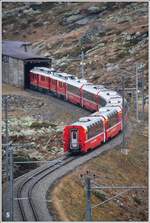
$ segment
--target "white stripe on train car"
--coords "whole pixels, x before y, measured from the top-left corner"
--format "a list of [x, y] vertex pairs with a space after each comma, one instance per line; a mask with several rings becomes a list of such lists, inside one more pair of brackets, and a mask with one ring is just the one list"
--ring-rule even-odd
[[119, 122], [106, 130], [106, 131], [109, 130], [110, 130], [120, 124], [121, 124], [122, 121]]

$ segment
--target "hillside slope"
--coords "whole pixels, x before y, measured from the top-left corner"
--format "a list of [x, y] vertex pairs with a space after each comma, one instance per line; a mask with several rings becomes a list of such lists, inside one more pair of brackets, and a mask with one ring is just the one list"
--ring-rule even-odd
[[[44, 55], [53, 58], [53, 65], [63, 71], [75, 73], [77, 76], [81, 77], [80, 70], [80, 62], [73, 59], [80, 59], [81, 48], [85, 53], [87, 57], [85, 64], [85, 78], [95, 83], [103, 83], [111, 86], [111, 87], [119, 85], [121, 79], [120, 75], [125, 73], [119, 69], [124, 68], [135, 73], [135, 62], [141, 62], [145, 64], [145, 78], [148, 79], [148, 3], [112, 3], [108, 2], [102, 3], [93, 3], [89, 2], [87, 3], [3, 3], [2, 7], [3, 9], [3, 39], [31, 41], [35, 50]], [[133, 84], [129, 76], [128, 84]]]

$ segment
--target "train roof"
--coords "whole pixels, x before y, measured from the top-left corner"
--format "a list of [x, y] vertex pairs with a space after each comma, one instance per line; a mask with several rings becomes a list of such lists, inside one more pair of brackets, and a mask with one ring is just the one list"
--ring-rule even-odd
[[54, 72], [56, 70], [54, 68], [40, 67], [35, 67], [31, 70], [34, 71], [34, 70], [43, 72], [50, 71]]
[[77, 78], [74, 80], [69, 79], [65, 82], [68, 82], [66, 83], [76, 87], [81, 88], [82, 85], [83, 87], [83, 84], [87, 84], [88, 83], [87, 80], [83, 79], [79, 79]]
[[51, 68], [41, 67], [35, 67], [30, 71], [34, 73], [35, 72], [41, 73], [39, 74], [45, 76], [50, 76], [50, 74], [56, 72], [55, 69]]
[[116, 112], [120, 112], [121, 111], [121, 107], [119, 106], [105, 106], [107, 107], [102, 107], [99, 109], [100, 110], [96, 112], [91, 115], [92, 116], [96, 117], [97, 116], [103, 115], [106, 111], [108, 114], [111, 110], [112, 114]]
[[87, 81], [83, 79], [78, 79], [75, 75], [69, 74], [62, 72], [57, 72], [52, 68], [53, 69], [42, 67], [36, 67], [30, 71], [34, 73], [36, 72], [37, 74], [37, 72], [41, 75], [45, 76], [46, 77], [50, 77], [60, 81], [62, 81], [72, 85], [80, 88], [83, 84], [83, 83], [87, 83]]
[[36, 67], [30, 71], [34, 72], [32, 73], [36, 73], [38, 72], [39, 74], [44, 76], [53, 78], [60, 81], [71, 85], [75, 87], [80, 88], [82, 87], [82, 89], [93, 94], [98, 95], [105, 100], [106, 104], [106, 106], [115, 105], [115, 106], [119, 105], [122, 106], [122, 97], [115, 91], [106, 89], [104, 86], [105, 85], [95, 85], [91, 83], [87, 82], [87, 80], [83, 79], [78, 79], [75, 75], [69, 74], [62, 72], [58, 72], [54, 69], [52, 68], [40, 67]]
[[52, 68], [50, 69], [51, 68], [39, 67], [36, 67], [30, 71], [37, 74], [37, 72], [41, 75], [46, 77], [50, 77], [55, 79], [56, 80], [63, 81], [61, 82], [66, 82], [66, 78], [64, 77], [70, 77], [70, 78], [74, 76], [74, 78], [77, 78], [73, 75], [69, 75], [65, 73], [57, 72]]
[[122, 106], [122, 98], [119, 94], [117, 97], [110, 97], [108, 101], [107, 102], [106, 106], [115, 105], [115, 106], [118, 105]]
[[95, 85], [91, 83], [88, 83], [84, 85], [82, 89], [89, 92], [94, 94], [98, 94], [100, 91], [101, 90], [105, 90], [107, 89], [103, 86], [105, 85]]
[[98, 116], [100, 117], [85, 116], [87, 117], [80, 118], [79, 121], [76, 122], [71, 125], [79, 125], [84, 127], [88, 127], [101, 121], [102, 121], [102, 117]]
[[99, 95], [100, 95], [106, 99], [107, 100], [108, 100], [113, 97], [119, 97], [120, 96], [116, 91], [105, 89], [107, 90], [103, 89], [101, 91], [100, 89]]

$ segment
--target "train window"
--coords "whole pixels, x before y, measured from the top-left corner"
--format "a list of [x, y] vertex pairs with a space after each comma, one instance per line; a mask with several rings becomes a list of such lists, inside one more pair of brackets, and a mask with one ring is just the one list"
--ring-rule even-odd
[[41, 81], [45, 81], [45, 77], [43, 76], [41, 76]]
[[76, 139], [77, 137], [77, 132], [75, 131], [74, 130], [72, 136], [73, 134], [73, 139]]
[[116, 113], [112, 115], [109, 117], [109, 128], [115, 125], [116, 123], [117, 125], [118, 119], [118, 114]]
[[95, 95], [94, 95], [91, 93], [84, 90], [83, 92], [83, 96], [84, 98], [94, 102], [96, 102], [96, 98]]
[[80, 92], [79, 88], [76, 87], [69, 84], [68, 85], [68, 91], [79, 96], [80, 96]]
[[61, 87], [63, 87], [63, 83], [61, 82], [59, 82], [59, 87], [63, 88]]
[[105, 100], [103, 98], [99, 96], [98, 101], [101, 106], [105, 106], [106, 104]]
[[2, 57], [2, 62], [7, 63], [9, 63], [9, 57], [4, 55]]
[[56, 84], [56, 80], [52, 79], [52, 83], [55, 84]]
[[103, 125], [102, 121], [99, 122], [93, 125], [88, 127], [88, 139], [89, 139], [96, 136], [97, 135], [103, 132]]
[[74, 77], [76, 76], [70, 75], [67, 77], [73, 80], [76, 78]]

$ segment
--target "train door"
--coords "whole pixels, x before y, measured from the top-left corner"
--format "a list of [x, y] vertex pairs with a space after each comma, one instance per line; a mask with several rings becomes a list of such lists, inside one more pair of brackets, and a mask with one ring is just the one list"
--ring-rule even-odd
[[57, 80], [53, 79], [51, 79], [51, 91], [53, 92], [57, 92]]
[[78, 130], [77, 129], [73, 129], [73, 131], [72, 129], [70, 134], [71, 134], [70, 140], [71, 138], [70, 147], [72, 149], [78, 149], [79, 144], [78, 143]]

